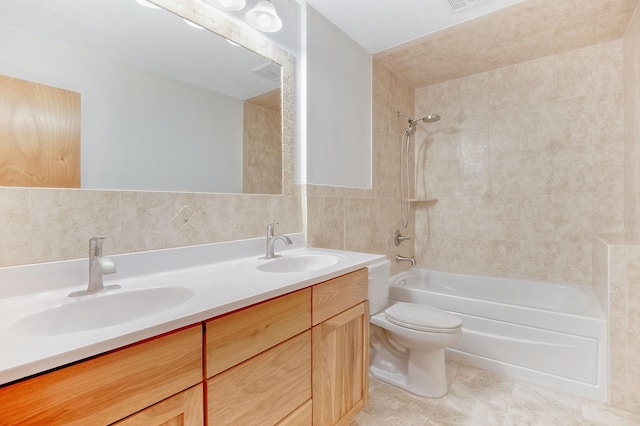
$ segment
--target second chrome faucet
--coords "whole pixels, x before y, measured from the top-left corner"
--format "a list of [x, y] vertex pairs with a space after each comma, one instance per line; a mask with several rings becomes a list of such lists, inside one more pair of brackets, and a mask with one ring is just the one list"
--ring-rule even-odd
[[116, 272], [115, 263], [107, 257], [103, 257], [102, 252], [102, 244], [105, 237], [92, 237], [89, 241], [89, 276], [87, 288], [86, 290], [72, 292], [68, 295], [73, 297], [87, 295], [109, 290], [120, 288], [119, 285], [104, 286], [103, 279], [103, 275], [112, 274]]
[[288, 236], [284, 235], [274, 235], [275, 226], [279, 223], [270, 223], [267, 227], [266, 252], [264, 259], [272, 259], [280, 256], [274, 254], [274, 245], [276, 241], [281, 240], [287, 245], [293, 244], [292, 240]]

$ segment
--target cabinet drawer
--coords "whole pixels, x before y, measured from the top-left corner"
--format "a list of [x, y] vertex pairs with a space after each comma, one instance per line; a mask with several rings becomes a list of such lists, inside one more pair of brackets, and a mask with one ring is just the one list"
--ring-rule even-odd
[[203, 394], [203, 387], [202, 383], [193, 387], [156, 404], [121, 421], [114, 424], [114, 426], [131, 426], [184, 425], [189, 426], [204, 425]]
[[307, 331], [235, 367], [207, 380], [208, 412], [209, 425], [275, 425], [311, 398], [311, 332]]
[[307, 288], [284, 296], [273, 299], [210, 321], [206, 323], [206, 377], [211, 377], [264, 351], [310, 328], [311, 290]]
[[368, 297], [368, 273], [366, 267], [359, 270], [313, 286], [312, 291], [312, 323], [314, 326], [339, 313], [367, 299]]
[[2, 424], [61, 424], [68, 425], [109, 424], [145, 408], [201, 382], [202, 378], [202, 329], [200, 325], [118, 350], [39, 376], [0, 389]]

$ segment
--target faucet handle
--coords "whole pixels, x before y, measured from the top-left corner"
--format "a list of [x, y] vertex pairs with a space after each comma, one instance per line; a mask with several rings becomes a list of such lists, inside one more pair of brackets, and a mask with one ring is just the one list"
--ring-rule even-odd
[[267, 227], [267, 237], [270, 238], [274, 236], [274, 232], [275, 226], [279, 224], [279, 222], [275, 222], [273, 223], [269, 223]]
[[90, 238], [89, 243], [89, 257], [98, 257], [102, 256], [102, 250], [103, 240], [107, 237], [103, 236], [97, 236], [99, 237], [94, 237]]

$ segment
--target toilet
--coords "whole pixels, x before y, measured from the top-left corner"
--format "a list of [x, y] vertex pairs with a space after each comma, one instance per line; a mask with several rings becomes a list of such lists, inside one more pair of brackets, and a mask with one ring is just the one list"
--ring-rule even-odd
[[418, 304], [401, 302], [395, 303], [389, 301], [390, 262], [386, 260], [369, 267], [370, 349], [370, 374], [374, 377], [418, 395], [428, 397], [441, 397], [447, 393], [447, 386], [444, 350], [460, 340], [462, 320], [457, 316], [436, 308]]

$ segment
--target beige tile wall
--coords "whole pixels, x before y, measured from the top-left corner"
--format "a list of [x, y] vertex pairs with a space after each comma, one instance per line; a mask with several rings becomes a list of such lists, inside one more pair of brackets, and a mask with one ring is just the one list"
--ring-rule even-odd
[[624, 218], [624, 234], [600, 234], [594, 241], [594, 286], [601, 300], [609, 321], [609, 391], [611, 404], [640, 414], [640, 190], [638, 178], [640, 177], [640, 157], [638, 153], [640, 146], [640, 135], [637, 130], [640, 119], [640, 75], [638, 71], [640, 64], [640, 14], [637, 7], [623, 39], [624, 69], [623, 77], [624, 85]]
[[209, 11], [202, 3], [191, 0], [151, 0], [162, 6], [249, 47], [283, 65], [283, 146], [282, 159], [284, 196], [152, 192], [17, 188], [0, 188], [0, 266], [7, 266], [87, 257], [88, 238], [104, 234], [107, 238], [104, 248], [106, 254], [112, 254], [266, 236], [266, 225], [271, 222], [280, 222], [277, 232], [294, 233], [303, 230], [300, 191], [293, 183], [294, 155], [295, 68], [293, 56], [264, 39], [254, 39], [249, 32]]
[[242, 180], [242, 192], [248, 194], [282, 194], [282, 139], [280, 102], [277, 109], [273, 109], [246, 101], [243, 104], [243, 157]]
[[638, 180], [640, 176], [640, 157], [638, 153], [640, 146], [640, 135], [637, 130], [640, 123], [640, 73], [638, 69], [640, 65], [640, 14], [637, 10], [632, 18], [624, 38], [624, 74], [625, 96], [625, 231], [631, 235], [640, 236], [640, 185]]
[[[398, 264], [393, 260], [396, 254], [412, 256], [414, 252], [412, 241], [414, 237], [412, 223], [406, 231], [400, 226], [400, 173], [398, 156], [402, 132], [407, 122], [396, 115], [397, 111], [401, 111], [411, 117], [414, 110], [414, 91], [394, 75], [379, 61], [373, 60], [373, 145], [372, 149], [373, 173], [373, 189], [356, 189], [327, 186], [306, 185], [306, 226], [308, 245], [322, 247], [385, 254], [392, 260], [392, 274], [409, 267], [407, 263]], [[413, 238], [397, 248], [393, 243], [393, 234], [396, 229], [402, 230], [403, 235]]]
[[594, 247], [596, 252], [594, 260], [598, 273], [594, 275], [594, 283], [597, 289], [606, 289], [607, 293], [603, 306], [608, 314], [609, 326], [609, 394], [610, 404], [621, 408], [640, 413], [640, 332], [640, 262], [640, 240], [621, 234], [601, 234], [595, 241]]
[[588, 284], [592, 282], [592, 241], [595, 233], [622, 232], [624, 228], [623, 168], [624, 163], [623, 118], [623, 61], [622, 40], [616, 40], [429, 86], [416, 90], [416, 116], [435, 112], [443, 117], [433, 128], [423, 127], [416, 133], [418, 150], [417, 196], [438, 198], [437, 204], [416, 210], [416, 253], [422, 264], [441, 269], [489, 275]]

